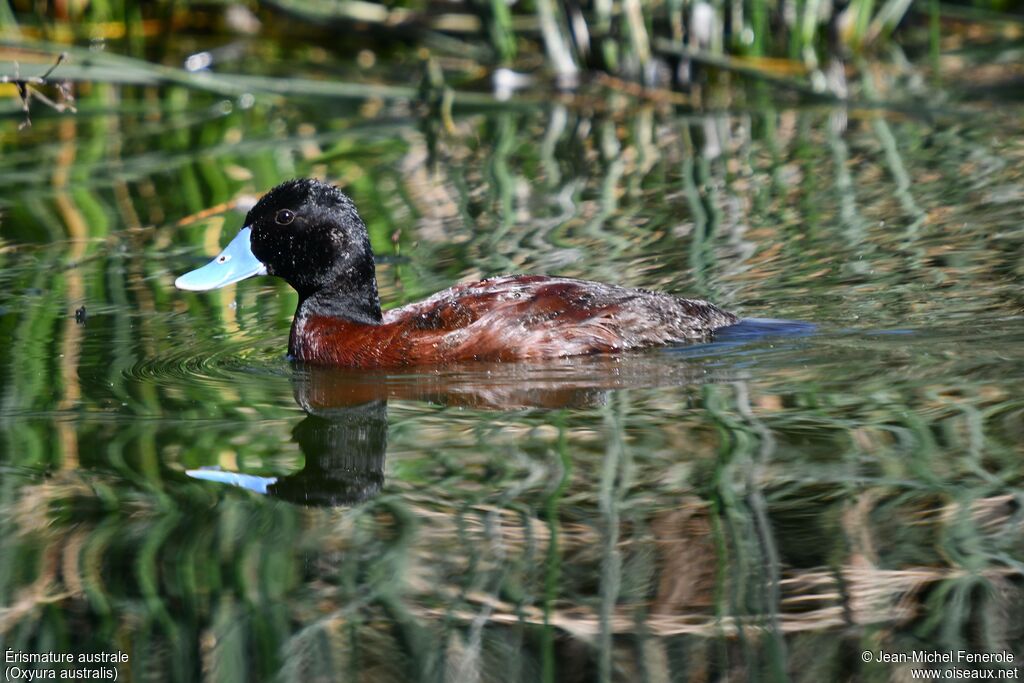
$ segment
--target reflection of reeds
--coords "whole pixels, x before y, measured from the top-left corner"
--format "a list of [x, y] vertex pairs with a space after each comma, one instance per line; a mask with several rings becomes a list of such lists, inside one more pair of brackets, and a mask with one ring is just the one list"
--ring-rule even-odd
[[[146, 634], [131, 651], [133, 666], [152, 666], [167, 648], [186, 648], [175, 680], [188, 680], [190, 667], [226, 667], [231, 674], [317, 669], [325, 676], [383, 666], [398, 678], [439, 666], [436, 649], [449, 642], [449, 668], [484, 671], [494, 648], [518, 632], [525, 666], [541, 665], [529, 644], [543, 629], [554, 628], [561, 649], [567, 637], [592, 652], [591, 666], [605, 666], [609, 679], [635, 656], [620, 646], [642, 633], [652, 647], [672, 647], [682, 636], [696, 649], [720, 639], [757, 645], [778, 637], [789, 643], [802, 634], [840, 634], [849, 630], [893, 629], [908, 622], [926, 624], [949, 607], [936, 598], [966, 581], [1013, 593], [1022, 569], [994, 562], [969, 569], [944, 563], [885, 569], [852, 552], [829, 567], [788, 567], [781, 573], [777, 602], [755, 609], [734, 601], [768, 578], [752, 566], [744, 577], [726, 570], [735, 560], [714, 539], [724, 530], [715, 508], [693, 496], [659, 515], [650, 534], [639, 533], [631, 512], [640, 491], [623, 480], [621, 515], [612, 528], [599, 513], [591, 524], [571, 522], [599, 512], [601, 493], [576, 486], [571, 509], [564, 510], [555, 535], [539, 517], [544, 498], [523, 491], [499, 506], [485, 493], [426, 491], [400, 484], [378, 501], [339, 513], [266, 505], [256, 499], [221, 497], [216, 516], [190, 514], [188, 508], [214, 504], [209, 491], [192, 484], [169, 492], [170, 499], [61, 474], [62, 482], [23, 487], [17, 506], [3, 509], [5, 524], [18, 531], [3, 538], [6, 606], [0, 614], [0, 634], [49, 633], [53, 618], [43, 619], [47, 606], [58, 604], [77, 618], [97, 619], [100, 638], [145, 623]], [[952, 503], [916, 523], [918, 535], [940, 535], [952, 525], [971, 523], [979, 540], [1020, 539], [1023, 527], [1004, 495], [975, 501], [967, 509]], [[267, 637], [286, 646], [253, 662], [236, 659], [255, 642]], [[885, 505], [878, 496], [856, 515], [870, 537], [882, 532], [872, 519]], [[550, 570], [535, 571], [534, 563], [554, 549], [562, 569], [549, 587]], [[14, 561], [36, 567], [30, 582], [11, 582]], [[983, 591], [961, 606], [963, 620], [987, 603]], [[617, 597], [606, 604], [590, 595], [595, 578]], [[96, 486], [113, 495], [107, 511], [93, 509]], [[612, 451], [598, 468], [620, 467]], [[615, 578], [608, 573], [609, 551], [617, 558]], [[263, 530], [259, 538], [245, 531], [254, 522]], [[74, 515], [55, 518], [53, 509], [66, 509]]]
[[[540, 610], [498, 600], [492, 594], [478, 593], [447, 596], [492, 608], [487, 620], [495, 624], [513, 625], [550, 623], [574, 638], [599, 644], [601, 634], [631, 635], [641, 629], [652, 636], [662, 638], [684, 635], [707, 638], [724, 637], [731, 638], [739, 635], [817, 633], [848, 627], [863, 627], [878, 624], [897, 625], [921, 615], [921, 597], [931, 586], [969, 576], [963, 571], [934, 568], [891, 570], [851, 568], [837, 574], [826, 571], [802, 571], [781, 580], [782, 598], [777, 613], [736, 616], [719, 616], [704, 610], [682, 610], [672, 613], [650, 614], [638, 622], [635, 606], [626, 605], [606, 616], [581, 608], [565, 607], [548, 616]], [[453, 612], [439, 608], [422, 608], [415, 611], [426, 620], [454, 616], [466, 622], [474, 620], [479, 613], [470, 610]], [[1020, 570], [998, 569], [977, 577], [985, 581], [997, 581], [1002, 578], [1019, 579], [1023, 574]]]

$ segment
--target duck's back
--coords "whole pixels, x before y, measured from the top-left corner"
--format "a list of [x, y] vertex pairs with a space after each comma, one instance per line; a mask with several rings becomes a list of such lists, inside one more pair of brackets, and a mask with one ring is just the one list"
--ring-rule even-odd
[[389, 366], [479, 360], [506, 360], [548, 358], [624, 351], [657, 345], [707, 339], [715, 329], [736, 323], [737, 317], [705, 301], [682, 299], [663, 293], [633, 289], [581, 280], [530, 275], [512, 275], [459, 285], [435, 294], [427, 300], [386, 312], [380, 325], [369, 325], [333, 318], [308, 318], [293, 332], [299, 359], [348, 366]]

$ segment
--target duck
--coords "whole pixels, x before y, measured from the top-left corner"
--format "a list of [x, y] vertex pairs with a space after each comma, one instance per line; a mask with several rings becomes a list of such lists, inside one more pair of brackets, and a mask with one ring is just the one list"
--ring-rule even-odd
[[288, 352], [290, 359], [308, 364], [355, 368], [385, 368], [447, 364], [472, 361], [520, 361], [620, 353], [649, 347], [710, 340], [718, 329], [736, 324], [738, 317], [705, 300], [682, 298], [666, 293], [570, 278], [531, 274], [504, 275], [456, 285], [422, 301], [383, 311], [378, 293], [374, 255], [367, 230], [352, 199], [332, 183], [302, 177], [287, 181], [268, 191], [250, 210], [240, 231], [213, 261], [174, 280], [177, 289], [206, 292], [262, 274], [283, 278], [298, 294], [298, 304], [289, 335]]

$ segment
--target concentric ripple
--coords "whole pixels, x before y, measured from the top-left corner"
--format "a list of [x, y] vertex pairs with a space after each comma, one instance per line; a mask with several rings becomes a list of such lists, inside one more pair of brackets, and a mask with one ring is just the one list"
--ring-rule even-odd
[[188, 399], [221, 409], [240, 408], [244, 410], [254, 405], [271, 403], [283, 405], [291, 404], [291, 368], [278, 344], [244, 339], [213, 340], [196, 338], [189, 345], [166, 348], [123, 367], [119, 373], [125, 382], [148, 387], [169, 399]]

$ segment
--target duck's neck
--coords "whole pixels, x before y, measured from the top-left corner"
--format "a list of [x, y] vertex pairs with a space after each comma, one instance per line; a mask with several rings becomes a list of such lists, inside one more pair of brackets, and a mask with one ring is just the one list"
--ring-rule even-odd
[[323, 317], [338, 318], [366, 324], [378, 324], [383, 320], [375, 278], [364, 284], [359, 284], [344, 280], [305, 296], [301, 296], [296, 313]]
[[305, 296], [301, 294], [292, 325], [289, 343], [289, 354], [295, 357], [301, 357], [300, 349], [304, 327], [311, 318], [335, 318], [359, 324], [374, 326], [381, 324], [382, 315], [375, 277], [366, 284], [360, 284], [347, 280], [340, 280], [332, 285]]

